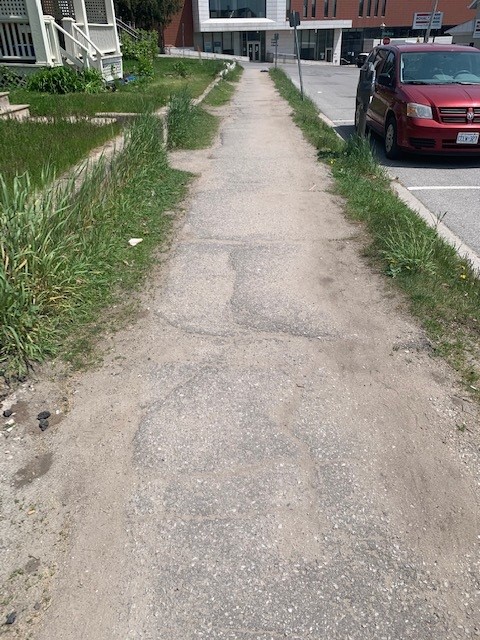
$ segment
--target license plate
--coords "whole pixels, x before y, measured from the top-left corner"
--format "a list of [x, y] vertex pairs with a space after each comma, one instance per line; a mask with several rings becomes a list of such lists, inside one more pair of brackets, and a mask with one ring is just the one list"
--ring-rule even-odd
[[466, 132], [461, 132], [457, 134], [457, 138], [456, 140], [457, 144], [477, 144], [479, 139], [479, 134], [478, 132], [474, 133]]

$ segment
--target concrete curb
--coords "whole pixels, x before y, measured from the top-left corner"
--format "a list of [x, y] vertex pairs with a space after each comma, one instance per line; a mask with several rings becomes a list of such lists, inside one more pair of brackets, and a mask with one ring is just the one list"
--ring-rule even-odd
[[[470, 247], [466, 244], [438, 218], [438, 216], [432, 212], [419, 200], [387, 170], [387, 174], [390, 178], [391, 187], [400, 199], [403, 202], [415, 213], [425, 221], [428, 226], [435, 229], [440, 237], [456, 250], [459, 256], [467, 260], [476, 274], [480, 276], [480, 256]], [[336, 130], [334, 122], [322, 113], [319, 114], [320, 119], [331, 128], [340, 139], [345, 140]]]

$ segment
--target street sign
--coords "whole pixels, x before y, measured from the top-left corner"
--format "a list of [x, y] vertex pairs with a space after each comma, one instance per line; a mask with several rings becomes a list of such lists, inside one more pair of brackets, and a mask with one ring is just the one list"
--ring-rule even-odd
[[300, 25], [300, 13], [295, 11], [291, 12], [290, 13], [290, 17], [289, 19], [290, 27], [296, 27]]
[[[412, 29], [417, 30], [425, 30], [429, 27], [431, 12], [424, 12], [422, 13], [415, 13], [413, 22]], [[436, 29], [441, 29], [443, 21], [443, 12], [435, 12], [431, 27], [434, 31]]]
[[480, 19], [477, 19], [475, 22], [474, 30], [473, 34], [473, 38], [480, 38]]

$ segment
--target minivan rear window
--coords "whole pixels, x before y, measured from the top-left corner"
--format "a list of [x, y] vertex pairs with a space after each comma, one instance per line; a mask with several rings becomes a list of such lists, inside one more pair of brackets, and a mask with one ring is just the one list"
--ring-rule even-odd
[[405, 84], [480, 84], [480, 50], [471, 49], [473, 51], [451, 51], [443, 52], [439, 51], [429, 52], [406, 52], [401, 54], [400, 67], [400, 81]]

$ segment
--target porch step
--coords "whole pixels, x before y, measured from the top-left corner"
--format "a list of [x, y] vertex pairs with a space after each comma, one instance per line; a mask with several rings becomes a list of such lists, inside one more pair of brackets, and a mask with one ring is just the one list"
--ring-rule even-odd
[[0, 108], [0, 119], [15, 119], [20, 121], [28, 119], [30, 115], [29, 110], [29, 105], [10, 105], [5, 108]]
[[9, 99], [9, 92], [0, 92], [0, 111], [1, 111], [9, 107], [10, 104]]

